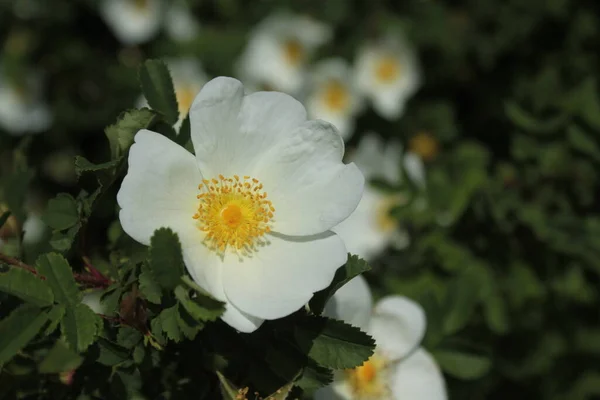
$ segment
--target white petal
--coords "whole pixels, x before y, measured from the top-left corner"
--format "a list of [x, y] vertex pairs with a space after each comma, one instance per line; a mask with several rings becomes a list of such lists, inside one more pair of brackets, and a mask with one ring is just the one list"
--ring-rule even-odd
[[395, 398], [410, 400], [419, 400], [423, 399], [432, 400], [447, 400], [447, 394], [444, 379], [442, 374], [434, 359], [424, 349], [420, 348], [399, 364], [392, 379], [392, 389]]
[[229, 325], [238, 330], [247, 333], [252, 332], [260, 327], [264, 320], [259, 318], [254, 317], [242, 312], [229, 302], [223, 289], [222, 279], [223, 265], [221, 259], [214, 252], [210, 250], [199, 240], [194, 240], [186, 236], [182, 242], [182, 247], [185, 265], [193, 280], [201, 287], [207, 291], [218, 300], [226, 302], [226, 311], [220, 318]]
[[198, 202], [196, 196], [198, 192], [197, 188], [202, 179], [194, 156], [183, 148], [160, 134], [146, 130], [140, 130], [135, 137], [135, 142], [129, 152], [129, 169], [117, 195], [117, 200], [121, 209], [119, 217], [124, 231], [140, 243], [148, 245], [155, 230], [161, 227], [170, 227], [182, 238], [192, 235], [200, 235], [192, 217], [197, 210]]
[[417, 154], [409, 152], [404, 157], [404, 167], [409, 177], [413, 182], [423, 188], [426, 184], [425, 168], [422, 160]]
[[314, 397], [315, 400], [353, 400], [353, 395], [350, 387], [345, 379], [339, 380], [335, 379], [333, 383], [315, 392]]
[[261, 248], [251, 257], [238, 258], [235, 254], [226, 254], [223, 263], [223, 285], [227, 297], [236, 307], [250, 315], [266, 319], [277, 319], [291, 314], [307, 303], [315, 292], [325, 288], [329, 285], [338, 267], [345, 263], [347, 255], [344, 245], [338, 237], [330, 231], [317, 236], [307, 237], [288, 237], [273, 234], [268, 237], [270, 243]]
[[196, 155], [202, 171], [209, 179], [222, 174], [226, 176], [252, 174], [258, 160], [280, 139], [292, 135], [293, 129], [306, 120], [306, 114], [303, 106], [290, 96], [281, 93], [269, 92], [258, 92], [244, 97], [244, 89], [240, 81], [230, 78], [219, 77], [214, 79], [205, 85], [191, 107], [190, 115], [192, 128], [192, 138]]
[[35, 244], [39, 242], [43, 237], [46, 231], [47, 227], [40, 216], [36, 214], [30, 214], [27, 218], [23, 224], [23, 229], [24, 233], [23, 238], [23, 243], [30, 244]]
[[158, 33], [162, 19], [162, 9], [160, 0], [148, 0], [144, 10], [138, 9], [132, 1], [116, 0], [106, 0], [100, 3], [101, 8], [101, 12], [106, 22], [113, 31], [116, 37], [125, 44], [130, 45], [140, 44], [148, 40]]
[[426, 325], [426, 319], [422, 307], [415, 302], [405, 297], [399, 296], [388, 296], [379, 301], [375, 306], [374, 312], [370, 324], [369, 331], [375, 339], [378, 347], [388, 358], [395, 359], [403, 358], [416, 348], [417, 348], [425, 333]]
[[326, 316], [342, 320], [361, 329], [366, 330], [371, 317], [372, 307], [372, 296], [368, 285], [365, 279], [359, 275], [346, 284], [334, 294], [325, 307], [324, 313]]
[[332, 229], [335, 232], [341, 237], [349, 253], [357, 255], [366, 260], [372, 260], [382, 253], [392, 240], [394, 236], [394, 231], [385, 230], [381, 228], [377, 213], [382, 203], [386, 201], [386, 197], [378, 191], [366, 184], [361, 201], [355, 211], [346, 219]]
[[101, 297], [105, 291], [96, 289], [97, 290], [92, 290], [84, 293], [82, 298], [81, 303], [86, 304], [92, 311], [96, 313], [101, 314], [105, 313], [105, 308], [101, 302]]
[[333, 126], [325, 121], [316, 120], [307, 122], [293, 132], [291, 136], [279, 141], [261, 161], [261, 165], [257, 167], [257, 173], [264, 184], [275, 209], [275, 224], [272, 230], [288, 235], [308, 235], [320, 233], [333, 227], [349, 216], [360, 200], [364, 184], [364, 177], [354, 164], [343, 164], [341, 160], [343, 155], [343, 141]]
[[174, 3], [170, 6], [166, 14], [165, 29], [167, 33], [173, 40], [182, 41], [187, 41], [192, 39], [199, 33], [199, 25], [186, 5]]

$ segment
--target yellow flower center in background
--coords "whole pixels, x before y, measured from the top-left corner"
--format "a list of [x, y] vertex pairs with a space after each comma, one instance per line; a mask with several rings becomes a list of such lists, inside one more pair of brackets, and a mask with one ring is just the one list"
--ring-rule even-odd
[[262, 190], [263, 186], [257, 179], [246, 176], [242, 178], [236, 175], [229, 179], [219, 174], [219, 179], [204, 180], [198, 187], [202, 193], [197, 196], [199, 200], [198, 212], [192, 217], [198, 221], [199, 229], [206, 233], [205, 242], [209, 248], [216, 251], [223, 252], [229, 247], [244, 254], [248, 254], [256, 250], [256, 246], [266, 243], [260, 238], [270, 232], [271, 228], [270, 224], [273, 218], [275, 209], [272, 204], [267, 198], [267, 193]]
[[197, 93], [191, 87], [187, 86], [183, 86], [176, 89], [176, 97], [178, 104], [178, 110], [181, 118], [185, 117], [187, 114]]
[[398, 220], [391, 215], [391, 210], [395, 207], [400, 204], [402, 199], [397, 195], [390, 195], [392, 196], [387, 196], [380, 200], [375, 209], [376, 217], [376, 223], [381, 232], [387, 233], [392, 232], [396, 230], [399, 224]]
[[387, 363], [385, 359], [377, 355], [374, 355], [360, 366], [350, 370], [346, 370], [347, 380], [355, 399], [362, 400], [378, 400], [389, 399], [391, 394], [387, 382], [387, 370], [386, 372]]
[[401, 66], [397, 58], [391, 55], [387, 55], [380, 58], [377, 62], [375, 68], [375, 75], [378, 81], [385, 83], [389, 83], [394, 81], [400, 76], [401, 70]]
[[409, 146], [410, 151], [418, 155], [425, 161], [430, 161], [434, 159], [437, 155], [439, 151], [439, 147], [438, 142], [430, 133], [426, 132], [418, 132], [414, 137], [410, 139]]
[[338, 80], [334, 79], [327, 83], [325, 87], [323, 96], [325, 104], [330, 110], [335, 111], [341, 111], [345, 110], [348, 106], [350, 101], [350, 96], [346, 87], [343, 83]]
[[298, 40], [294, 39], [290, 39], [285, 41], [283, 47], [284, 55], [286, 60], [290, 65], [295, 66], [299, 65], [303, 61], [305, 54], [304, 48], [302, 44]]

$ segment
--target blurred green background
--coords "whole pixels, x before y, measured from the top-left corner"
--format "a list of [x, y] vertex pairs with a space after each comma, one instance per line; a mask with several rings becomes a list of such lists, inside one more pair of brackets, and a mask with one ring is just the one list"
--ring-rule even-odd
[[[386, 120], [368, 107], [357, 116], [355, 133], [347, 145], [352, 148], [366, 131], [374, 131], [386, 138], [396, 138], [426, 161], [427, 189], [416, 197], [425, 197], [427, 207], [399, 207], [392, 212], [410, 235], [410, 245], [402, 250], [388, 250], [374, 261], [368, 279], [377, 295], [397, 293], [417, 299], [426, 309], [429, 324], [425, 344], [445, 371], [450, 399], [600, 399], [600, 219], [598, 197], [600, 193], [600, 104], [598, 87], [600, 10], [595, 0], [467, 0], [445, 1], [423, 0], [392, 1], [292, 0], [190, 0], [186, 4], [198, 25], [198, 33], [188, 40], [175, 41], [161, 29], [152, 39], [137, 45], [122, 45], [99, 14], [100, 0], [1, 0], [0, 5], [0, 57], [5, 79], [20, 80], [28, 68], [36, 68], [43, 76], [43, 96], [54, 119], [49, 129], [34, 135], [14, 136], [0, 130], [0, 172], [5, 184], [21, 165], [28, 164], [36, 171], [28, 189], [33, 193], [32, 210], [40, 210], [47, 199], [60, 191], [78, 193], [72, 160], [77, 153], [96, 163], [108, 159], [109, 149], [103, 131], [124, 110], [135, 106], [140, 93], [136, 67], [147, 58], [194, 57], [201, 62], [208, 76], [235, 75], [235, 66], [255, 25], [279, 9], [310, 16], [328, 25], [334, 33], [330, 41], [319, 48], [313, 60], [337, 56], [353, 62], [359, 45], [389, 29], [401, 30], [417, 52], [422, 70], [422, 85], [398, 120]], [[114, 199], [101, 207], [91, 222], [90, 246], [101, 250], [106, 243], [106, 229], [115, 216]]]

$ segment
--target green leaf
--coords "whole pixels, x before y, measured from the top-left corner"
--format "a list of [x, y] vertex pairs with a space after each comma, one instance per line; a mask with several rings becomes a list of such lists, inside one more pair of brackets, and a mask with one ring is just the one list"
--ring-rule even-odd
[[175, 305], [171, 307], [164, 309], [152, 322], [153, 334], [155, 329], [157, 329], [160, 331], [156, 333], [164, 333], [166, 337], [177, 342], [182, 339], [181, 332], [179, 328], [178, 317], [179, 312], [177, 307], [179, 306]]
[[443, 371], [459, 379], [470, 380], [477, 379], [487, 374], [491, 367], [491, 363], [490, 359], [484, 356], [466, 353], [454, 350], [439, 350], [433, 353]]
[[561, 114], [551, 119], [545, 121], [539, 120], [524, 110], [517, 104], [513, 102], [507, 102], [504, 107], [507, 117], [518, 127], [527, 132], [542, 133], [546, 133], [555, 131], [561, 128], [565, 124], [568, 119], [567, 115]]
[[128, 350], [100, 336], [98, 340], [98, 345], [100, 352], [97, 362], [103, 365], [109, 366], [113, 366], [121, 363], [129, 359], [130, 354], [129, 354]]
[[96, 172], [110, 170], [116, 168], [119, 164], [121, 160], [120, 159], [114, 160], [99, 164], [94, 164], [92, 163], [84, 157], [80, 156], [75, 156], [75, 170], [77, 175], [80, 176], [86, 172]]
[[83, 352], [94, 342], [103, 324], [101, 318], [96, 314], [85, 304], [80, 303], [67, 309], [65, 315], [61, 322], [61, 330], [71, 348], [78, 352]]
[[54, 299], [59, 303], [70, 305], [75, 305], [79, 304], [81, 300], [81, 296], [69, 265], [65, 259], [60, 254], [54, 253], [48, 253], [38, 257], [36, 264], [36, 268], [40, 274], [45, 277], [47, 282], [54, 293]]
[[321, 365], [329, 368], [340, 369], [352, 368], [360, 365], [373, 354], [375, 346], [374, 339], [357, 328], [338, 320], [314, 316], [300, 318], [295, 327], [294, 337], [300, 348]]
[[27, 216], [27, 214], [24, 208], [26, 194], [29, 188], [29, 185], [34, 175], [33, 170], [22, 170], [7, 174], [0, 175], [0, 191], [2, 194], [3, 200], [6, 204], [11, 212], [19, 222], [23, 223]]
[[135, 363], [139, 365], [143, 363], [146, 354], [146, 350], [143, 344], [139, 344], [134, 348], [133, 353], [133, 359]]
[[306, 392], [311, 393], [318, 389], [327, 385], [333, 382], [333, 371], [327, 368], [323, 367], [319, 365], [314, 362], [310, 362], [304, 369], [300, 379], [296, 383], [297, 387], [298, 386]]
[[59, 373], [74, 370], [80, 366], [83, 361], [83, 357], [82, 357], [70, 349], [68, 347], [63, 341], [58, 340], [53, 347], [48, 353], [42, 362], [39, 364], [38, 369], [40, 373]]
[[168, 290], [174, 289], [180, 282], [180, 278], [183, 274], [183, 261], [180, 242], [176, 234], [170, 228], [161, 228], [155, 231], [151, 239], [150, 252], [150, 267], [155, 278], [159, 285]]
[[117, 343], [121, 346], [128, 349], [132, 349], [142, 340], [142, 336], [141, 332], [136, 329], [126, 326], [124, 326], [119, 329], [117, 336]]
[[154, 278], [154, 277], [149, 268], [146, 264], [143, 264], [141, 272], [139, 276], [139, 287], [140, 291], [145, 298], [150, 302], [156, 304], [161, 304], [161, 289], [159, 285]]
[[321, 314], [323, 311], [328, 300], [342, 287], [349, 281], [358, 275], [371, 269], [365, 260], [363, 260], [357, 256], [349, 254], [346, 264], [338, 269], [331, 283], [327, 288], [315, 293], [309, 304], [311, 310], [316, 314]]
[[121, 114], [115, 124], [109, 126], [105, 129], [105, 133], [109, 141], [111, 152], [111, 158], [114, 160], [118, 159], [124, 155], [133, 143], [135, 134], [141, 129], [147, 128], [154, 122], [155, 114], [153, 111], [146, 108], [129, 110]]
[[54, 300], [53, 294], [50, 288], [46, 282], [40, 279], [30, 272], [23, 269], [15, 268], [11, 268], [5, 273], [0, 273], [0, 291], [8, 293], [34, 305], [41, 307], [52, 305]]
[[168, 69], [165, 63], [160, 60], [147, 60], [139, 69], [138, 73], [142, 91], [151, 108], [163, 114], [167, 122], [172, 125], [176, 123], [179, 117], [178, 105], [172, 80]]
[[240, 398], [240, 390], [231, 382], [220, 372], [216, 370], [216, 373], [220, 381], [221, 394], [224, 400], [236, 400]]
[[59, 193], [57, 196], [49, 201], [46, 209], [42, 217], [43, 221], [50, 227], [56, 230], [62, 230], [67, 229], [75, 225], [79, 220], [79, 215], [75, 199], [71, 195], [64, 193]]
[[23, 305], [15, 310], [0, 322], [0, 365], [4, 364], [7, 362], [31, 341], [40, 331], [48, 319], [47, 314], [36, 307], [29, 305]]
[[54, 333], [66, 312], [66, 307], [63, 305], [54, 305], [48, 312], [48, 318], [50, 322], [46, 328], [44, 333], [48, 336]]
[[575, 125], [571, 125], [567, 130], [567, 134], [568, 140], [573, 148], [591, 157], [596, 161], [600, 161], [600, 148], [596, 142], [592, 139], [591, 135], [587, 133], [582, 129]]
[[180, 330], [183, 335], [190, 340], [193, 340], [199, 332], [201, 330], [204, 328], [204, 323], [198, 320], [191, 316], [189, 312], [187, 312], [185, 308], [180, 307], [178, 311], [177, 320]]
[[470, 319], [480, 299], [480, 286], [476, 272], [471, 268], [452, 280], [449, 286], [444, 304], [445, 310], [445, 316], [443, 328], [444, 332], [448, 335], [457, 332], [466, 326]]
[[194, 295], [190, 299], [187, 289], [180, 285], [175, 290], [175, 294], [178, 299], [186, 310], [195, 318], [202, 321], [213, 321], [220, 317], [225, 310], [225, 303], [215, 299], [186, 276], [182, 276], [182, 280], [190, 289], [194, 290]]
[[76, 225], [70, 228], [65, 232], [55, 231], [52, 236], [49, 243], [52, 247], [54, 249], [61, 252], [65, 252], [71, 248], [74, 240], [81, 226], [80, 224], [76, 224]]

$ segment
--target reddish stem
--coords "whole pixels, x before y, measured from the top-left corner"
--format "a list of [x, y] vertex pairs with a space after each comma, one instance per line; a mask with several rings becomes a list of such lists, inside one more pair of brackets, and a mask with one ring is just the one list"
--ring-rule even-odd
[[[73, 273], [76, 282], [85, 285], [98, 288], [106, 288], [112, 284], [111, 280], [103, 276], [98, 272], [99, 276], [97, 275], [82, 274], [78, 273]], [[27, 270], [33, 274], [38, 276], [45, 281], [45, 277], [39, 275], [35, 268], [15, 258], [8, 256], [4, 254], [0, 253], [0, 261], [4, 262], [10, 265]]]

